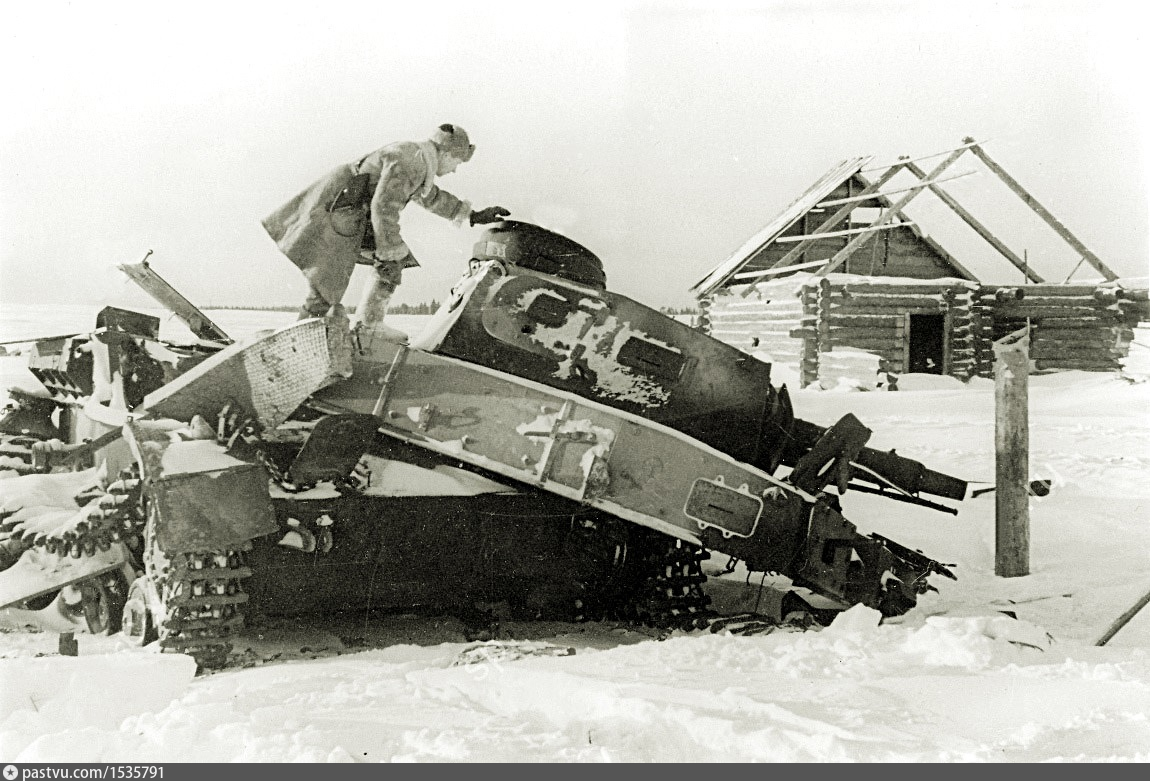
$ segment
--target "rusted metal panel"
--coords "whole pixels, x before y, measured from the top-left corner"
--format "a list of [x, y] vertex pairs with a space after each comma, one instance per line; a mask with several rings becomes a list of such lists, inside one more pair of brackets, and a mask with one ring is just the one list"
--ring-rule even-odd
[[214, 551], [238, 547], [252, 538], [271, 533], [278, 528], [268, 491], [268, 476], [263, 467], [251, 463], [225, 470], [173, 475], [151, 483], [146, 490], [150, 512], [155, 514], [157, 545], [166, 553]]

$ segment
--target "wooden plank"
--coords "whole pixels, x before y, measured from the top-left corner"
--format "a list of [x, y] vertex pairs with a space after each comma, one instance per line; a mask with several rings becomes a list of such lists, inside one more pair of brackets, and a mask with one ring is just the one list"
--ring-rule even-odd
[[752, 301], [728, 300], [717, 301], [711, 306], [711, 311], [765, 311], [769, 309], [797, 309], [802, 307], [802, 297], [790, 294], [766, 295]]
[[712, 330], [717, 333], [723, 332], [760, 333], [782, 332], [791, 328], [800, 327], [800, 323], [796, 320], [787, 322], [779, 321], [773, 325], [782, 327], [767, 328], [767, 323], [755, 321], [747, 322], [730, 322], [712, 323]]
[[1116, 338], [1113, 328], [1099, 329], [1047, 329], [1039, 327], [1036, 331], [1035, 338], [1042, 341], [1056, 342], [1109, 341], [1113, 342]]
[[1072, 247], [1097, 271], [1107, 280], [1114, 280], [1119, 277], [1111, 270], [1054, 216], [1000, 166], [977, 144], [972, 144], [969, 149], [1013, 191], [1062, 238]]
[[1039, 325], [1040, 329], [1079, 329], [1083, 328], [1098, 329], [1110, 328], [1116, 326], [1119, 322], [1118, 316], [1107, 313], [1089, 314], [1075, 316], [1045, 316]]
[[999, 307], [994, 314], [996, 318], [1022, 319], [1026, 318], [1041, 319], [1057, 317], [1068, 318], [1076, 318], [1094, 315], [1100, 315], [1100, 310], [1086, 307], [1054, 307], [1022, 306], [1012, 305]]
[[1036, 361], [1042, 361], [1052, 366], [1059, 365], [1089, 365], [1110, 366], [1115, 364], [1122, 356], [1118, 354], [1112, 354], [1108, 352], [1094, 353], [1085, 352], [1067, 353], [1054, 353], [1040, 352], [1031, 356]]
[[1044, 284], [1026, 285], [1022, 286], [1028, 297], [1034, 295], [1051, 295], [1092, 296], [1100, 290], [1106, 290], [1096, 285], [1074, 285], [1052, 284]]
[[832, 289], [849, 295], [866, 294], [883, 294], [932, 296], [950, 294], [957, 298], [970, 295], [972, 291], [965, 287], [951, 283], [941, 282], [937, 284], [918, 284], [860, 283], [852, 282], [836, 286], [832, 282]]
[[834, 349], [846, 348], [850, 348], [881, 351], [893, 353], [902, 349], [907, 340], [899, 340], [891, 338], [864, 338], [844, 339], [840, 342], [834, 342]]
[[1096, 348], [1092, 349], [1053, 351], [1047, 350], [1033, 357], [1047, 361], [1064, 361], [1087, 362], [1102, 364], [1108, 364], [1116, 361], [1125, 356], [1121, 351], [1103, 348]]
[[857, 295], [852, 294], [848, 297], [832, 297], [831, 305], [899, 309], [908, 307], [939, 311], [946, 307], [945, 301], [928, 297], [909, 296]]
[[927, 314], [938, 314], [942, 311], [939, 305], [931, 307], [883, 307], [867, 306], [843, 303], [839, 303], [832, 306], [829, 310], [830, 316], [892, 315]]
[[1035, 351], [1041, 348], [1043, 352], [1069, 355], [1073, 354], [1106, 355], [1112, 352], [1119, 352], [1116, 338], [1107, 340], [1085, 341], [1074, 341], [1044, 340], [1035, 342]]
[[[937, 196], [986, 241], [1016, 267], [1024, 273], [1030, 281], [1040, 283], [1044, 281], [1025, 261], [1012, 251], [947, 192], [935, 184], [930, 184], [929, 189]], [[905, 167], [921, 179], [926, 178], [926, 172], [912, 162], [908, 162]]]
[[[895, 165], [900, 166], [908, 162], [915, 162], [928, 159], [933, 159], [955, 151], [968, 148], [978, 142], [973, 139], [965, 139], [963, 145], [955, 148], [913, 158], [900, 157], [898, 161]], [[872, 168], [862, 169], [861, 173], [868, 173], [881, 170], [884, 170], [885, 166], [877, 166]]]
[[904, 333], [901, 326], [889, 328], [878, 327], [874, 328], [846, 327], [836, 327], [832, 325], [828, 330], [835, 344], [849, 344], [855, 339], [891, 339], [901, 341]]
[[1109, 305], [1092, 296], [1066, 296], [1032, 295], [1028, 292], [1026, 296], [1019, 300], [1011, 300], [1004, 302], [998, 302], [1002, 305], [1014, 305], [1023, 306], [1027, 305], [1042, 306], [1071, 306], [1086, 307], [1098, 309], [1105, 309]]
[[[951, 372], [952, 328], [952, 320], [951, 313], [947, 312], [944, 316], [943, 333], [943, 362], [942, 371], [943, 375], [949, 376]], [[907, 340], [909, 344], [909, 337]]]
[[796, 316], [789, 317], [762, 315], [759, 316], [719, 317], [712, 318], [711, 322], [713, 327], [721, 327], [729, 325], [765, 324], [781, 324], [791, 326], [795, 326], [800, 324], [803, 318]]
[[755, 315], [767, 313], [776, 313], [792, 315], [802, 314], [804, 308], [801, 301], [796, 300], [768, 300], [750, 305], [740, 306], [712, 307], [711, 315], [740, 315], [744, 314]]
[[[850, 229], [825, 233], [817, 236], [811, 235], [800, 235], [776, 238], [775, 243], [788, 243], [798, 241], [803, 241], [815, 238], [823, 238], [840, 237], [849, 235], [853, 235], [891, 229], [913, 224], [913, 223], [901, 222], [899, 223], [887, 224]], [[826, 261], [819, 261], [819, 266]]]
[[1035, 368], [1041, 370], [1060, 370], [1105, 371], [1113, 371], [1121, 368], [1118, 360], [1102, 361], [1076, 360], [1060, 360], [1040, 359], [1035, 361]]
[[[828, 264], [817, 272], [815, 276], [824, 276], [832, 272], [840, 266], [854, 253], [867, 237], [866, 233], [854, 239], [835, 255]], [[873, 220], [871, 226], [883, 224], [899, 212], [919, 193], [927, 186], [923, 185], [913, 189]], [[952, 153], [930, 172], [927, 178], [931, 179], [935, 178], [960, 157], [966, 149], [959, 149]]]
[[904, 319], [900, 314], [895, 313], [879, 315], [870, 315], [848, 316], [838, 314], [838, 310], [831, 310], [829, 321], [831, 327], [861, 327], [865, 328], [874, 327], [886, 327], [892, 330], [902, 326]]

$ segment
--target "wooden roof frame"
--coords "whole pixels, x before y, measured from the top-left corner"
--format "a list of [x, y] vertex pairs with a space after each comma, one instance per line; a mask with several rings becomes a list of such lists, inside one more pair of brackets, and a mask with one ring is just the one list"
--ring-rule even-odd
[[[691, 288], [698, 297], [706, 295], [734, 277], [737, 272], [776, 240], [788, 228], [836, 188], [854, 176], [864, 185], [864, 190], [847, 202], [841, 199], [828, 205], [843, 205], [774, 263], [759, 271], [764, 275], [777, 268], [779, 272], [803, 253], [811, 244], [848, 216], [855, 206], [868, 195], [873, 195], [884, 207], [880, 214], [853, 239], [815, 272], [815, 276], [825, 276], [844, 264], [871, 234], [896, 217], [969, 281], [979, 281], [932, 238], [925, 235], [903, 212], [904, 207], [920, 192], [928, 188], [984, 240], [1032, 282], [1039, 283], [1044, 281], [1028, 264], [995, 236], [936, 181], [942, 172], [969, 150], [1052, 229], [1109, 282], [1119, 277], [988, 155], [973, 138], [966, 137], [961, 146], [949, 151], [946, 158], [928, 173], [909, 158], [901, 158], [872, 183], [862, 174], [862, 165], [871, 158], [855, 158], [841, 162], [792, 203], [780, 215]], [[904, 189], [905, 194], [894, 202], [879, 189], [902, 170], [907, 170], [919, 180], [918, 184]], [[749, 285], [743, 296], [751, 292], [753, 285]]]

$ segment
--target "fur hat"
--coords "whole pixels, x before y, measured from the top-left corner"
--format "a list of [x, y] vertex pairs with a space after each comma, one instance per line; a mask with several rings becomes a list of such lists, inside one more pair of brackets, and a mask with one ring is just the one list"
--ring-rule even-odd
[[457, 125], [447, 124], [442, 124], [436, 130], [431, 139], [439, 148], [464, 162], [470, 160], [476, 147], [469, 142], [469, 138], [465, 130]]

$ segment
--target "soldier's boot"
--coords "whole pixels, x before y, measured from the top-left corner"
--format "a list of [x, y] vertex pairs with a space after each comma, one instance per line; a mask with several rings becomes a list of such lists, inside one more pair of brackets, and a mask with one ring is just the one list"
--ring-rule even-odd
[[383, 323], [388, 306], [395, 289], [395, 284], [381, 275], [377, 270], [373, 269], [372, 278], [364, 290], [356, 310], [356, 321], [354, 330], [360, 351], [365, 353], [370, 352], [373, 342], [380, 340], [392, 342], [399, 341], [406, 341], [406, 334], [389, 327]]

